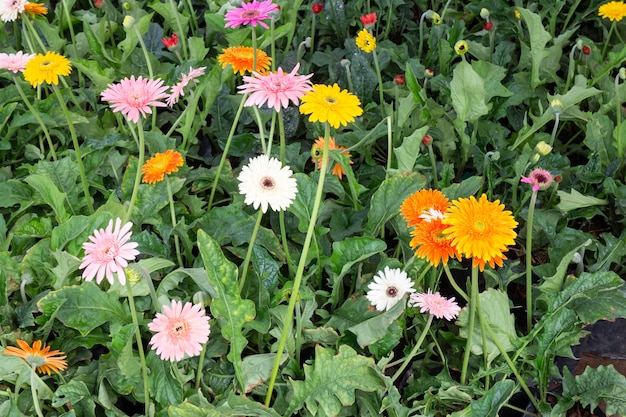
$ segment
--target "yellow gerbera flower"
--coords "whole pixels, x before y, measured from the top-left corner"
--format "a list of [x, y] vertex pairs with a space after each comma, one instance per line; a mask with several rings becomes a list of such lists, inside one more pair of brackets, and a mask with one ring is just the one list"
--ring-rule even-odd
[[58, 85], [58, 76], [68, 76], [72, 70], [70, 61], [65, 57], [57, 53], [48, 51], [45, 55], [37, 54], [30, 60], [26, 64], [23, 74], [26, 81], [30, 82], [33, 87], [36, 87], [44, 82], [51, 84]]
[[[321, 169], [322, 161], [322, 152], [324, 145], [324, 137], [319, 137], [314, 143], [312, 150], [312, 162], [317, 164], [318, 169]], [[330, 136], [328, 147], [329, 150], [338, 150], [344, 155], [350, 158], [351, 156], [350, 152], [344, 151], [346, 148], [345, 146], [337, 145], [334, 138]], [[331, 173], [336, 176], [341, 180], [343, 175], [347, 174], [341, 164], [335, 164]], [[353, 165], [353, 161], [350, 159], [350, 165]]]
[[327, 122], [336, 129], [341, 125], [346, 126], [348, 122], [353, 122], [357, 116], [360, 116], [363, 112], [360, 106], [360, 101], [357, 96], [345, 90], [341, 90], [336, 83], [331, 86], [320, 84], [313, 85], [311, 90], [301, 97], [300, 114], [309, 114], [309, 122]]
[[423, 221], [424, 221], [424, 215], [429, 213], [432, 209], [440, 212], [445, 213], [450, 205], [449, 201], [441, 191], [430, 189], [424, 189], [416, 192], [404, 200], [400, 208], [400, 212], [407, 223], [409, 228], [415, 226]]
[[218, 61], [225, 69], [228, 65], [232, 65], [233, 69], [233, 73], [242, 75], [247, 72], [257, 71], [261, 73], [266, 71], [270, 68], [271, 60], [264, 51], [257, 49], [256, 52], [256, 69], [253, 69], [253, 58], [254, 49], [250, 47], [240, 46], [226, 48], [218, 57]]
[[47, 15], [48, 11], [48, 9], [44, 4], [36, 3], [30, 3], [30, 2], [25, 4], [24, 8], [24, 12], [29, 14], [30, 17], [34, 17], [37, 15], [44, 16], [42, 15]]
[[19, 348], [8, 346], [4, 352], [4, 355], [15, 356], [21, 358], [37, 371], [41, 374], [45, 373], [49, 375], [53, 372], [58, 373], [66, 368], [67, 364], [64, 353], [58, 350], [50, 351], [50, 347], [43, 345], [40, 340], [34, 341], [32, 348], [23, 340], [17, 339], [16, 342], [19, 346]]
[[182, 155], [178, 152], [169, 149], [164, 153], [158, 153], [147, 161], [142, 168], [143, 177], [142, 182], [152, 184], [163, 180], [165, 174], [170, 174], [178, 171], [178, 167], [184, 166], [184, 161]]
[[503, 253], [508, 250], [507, 246], [515, 243], [516, 232], [513, 230], [518, 224], [514, 219], [510, 211], [505, 211], [499, 200], [490, 203], [484, 193], [477, 201], [473, 195], [469, 199], [463, 198], [453, 201], [441, 223], [450, 226], [443, 231], [451, 240], [458, 252], [467, 257], [473, 259], [473, 264], [483, 270], [485, 263], [502, 265]]
[[356, 40], [356, 45], [362, 50], [367, 53], [371, 53], [376, 47], [376, 38], [366, 29], [362, 29], [358, 34]]
[[626, 16], [626, 4], [621, 1], [611, 1], [599, 7], [598, 12], [600, 17], [608, 19], [612, 21], [619, 21]]

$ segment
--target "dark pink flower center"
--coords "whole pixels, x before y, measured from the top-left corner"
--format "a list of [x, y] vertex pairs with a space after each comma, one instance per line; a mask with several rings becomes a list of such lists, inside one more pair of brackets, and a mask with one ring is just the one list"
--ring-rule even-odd
[[261, 184], [262, 188], [269, 190], [273, 189], [275, 186], [275, 182], [273, 178], [269, 177], [264, 177], [263, 179], [262, 177]]
[[247, 10], [241, 13], [241, 18], [250, 20], [256, 18], [261, 13], [257, 10]]
[[398, 291], [396, 288], [391, 286], [392, 287], [388, 287], [386, 293], [389, 297], [393, 297], [397, 296], [398, 292]]

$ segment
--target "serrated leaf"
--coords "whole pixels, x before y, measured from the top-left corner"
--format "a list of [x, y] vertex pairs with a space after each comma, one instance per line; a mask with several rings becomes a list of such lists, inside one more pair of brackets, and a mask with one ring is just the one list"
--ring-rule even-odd
[[246, 397], [238, 395], [230, 391], [226, 404], [218, 409], [225, 411], [227, 405], [230, 412], [229, 416], [235, 415], [238, 416], [265, 417], [280, 417], [280, 415], [271, 408], [269, 408], [258, 402]]
[[408, 174], [400, 174], [392, 176], [383, 181], [371, 198], [370, 207], [368, 214], [368, 220], [363, 232], [363, 236], [376, 236], [385, 223], [399, 213], [399, 208], [403, 201], [413, 193], [425, 187], [426, 181], [423, 175], [416, 173], [410, 173]]
[[453, 107], [457, 114], [457, 120], [461, 122], [475, 122], [482, 116], [489, 112], [489, 108], [486, 103], [487, 93], [484, 80], [472, 67], [469, 63], [463, 61], [454, 68], [452, 80], [450, 84], [450, 91]]
[[81, 416], [88, 417], [95, 416], [95, 403], [91, 398], [91, 394], [86, 384], [82, 381], [75, 379], [73, 379], [68, 382], [60, 386], [54, 393], [52, 404], [53, 407], [63, 407], [70, 403], [72, 409], [76, 410]]
[[[604, 271], [591, 274], [584, 271], [578, 278], [573, 278], [567, 282], [565, 287], [559, 293], [555, 298], [550, 310], [554, 311], [563, 305], [570, 303], [574, 300], [581, 298], [584, 299], [592, 299], [597, 296], [600, 292], [615, 289], [623, 285], [623, 281], [618, 275], [611, 271]], [[574, 308], [575, 306], [569, 304], [568, 308]]]
[[183, 388], [180, 381], [172, 375], [171, 367], [177, 365], [168, 361], [161, 360], [152, 349], [147, 355], [146, 359], [148, 368], [150, 371], [148, 379], [150, 393], [158, 403], [164, 405], [180, 403], [183, 399]]
[[576, 388], [579, 400], [583, 406], [590, 405], [592, 410], [598, 407], [601, 401], [605, 402], [607, 415], [626, 415], [626, 377], [618, 372], [612, 365], [595, 368], [587, 368], [584, 373], [576, 377]]
[[341, 278], [350, 270], [354, 264], [384, 251], [387, 247], [385, 242], [376, 238], [362, 237], [350, 237], [338, 242], [334, 242], [332, 246], [332, 254], [330, 258], [332, 271]]
[[[245, 393], [250, 393], [254, 387], [261, 385], [270, 378], [273, 366], [276, 359], [276, 353], [268, 353], [264, 354], [249, 355], [243, 358], [241, 367], [244, 377], [245, 375], [244, 387]], [[287, 355], [283, 354], [281, 358], [281, 364], [287, 359]]]
[[198, 230], [198, 246], [204, 265], [209, 283], [218, 292], [218, 297], [213, 300], [211, 306], [211, 313], [219, 322], [223, 337], [230, 342], [230, 349], [227, 357], [234, 366], [238, 382], [242, 388], [245, 381], [241, 367], [241, 354], [247, 343], [247, 339], [243, 334], [242, 329], [244, 324], [253, 320], [255, 316], [255, 310], [254, 303], [250, 300], [243, 299], [239, 296], [237, 267], [225, 258], [220, 246], [208, 235], [204, 231]]
[[350, 406], [355, 402], [355, 390], [371, 392], [384, 387], [384, 383], [376, 370], [373, 359], [358, 355], [352, 348], [346, 345], [341, 345], [336, 355], [332, 348], [324, 348], [318, 345], [315, 349], [315, 360], [313, 365], [304, 365], [305, 381], [290, 381], [293, 391], [293, 395], [285, 415], [290, 416], [305, 406], [311, 414], [321, 416], [335, 416], [340, 413], [342, 406]]
[[528, 28], [530, 39], [531, 56], [532, 60], [531, 75], [531, 87], [534, 89], [542, 83], [539, 77], [541, 69], [541, 62], [549, 55], [545, 48], [546, 44], [552, 39], [550, 33], [546, 31], [539, 15], [524, 8], [517, 8]]

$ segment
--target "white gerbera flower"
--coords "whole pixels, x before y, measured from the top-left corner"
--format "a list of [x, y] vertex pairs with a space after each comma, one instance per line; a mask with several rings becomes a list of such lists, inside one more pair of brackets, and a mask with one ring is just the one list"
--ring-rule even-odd
[[25, 5], [29, 2], [26, 0], [0, 0], [0, 19], [5, 22], [14, 21], [16, 20], [19, 14], [24, 12]]
[[275, 211], [279, 211], [287, 209], [292, 203], [295, 198], [297, 190], [297, 184], [296, 179], [291, 177], [293, 173], [289, 166], [281, 167], [281, 163], [278, 159], [269, 157], [264, 154], [250, 159], [248, 165], [244, 166], [238, 177], [240, 194], [245, 195], [245, 203], [251, 205], [257, 210], [260, 206], [263, 213], [267, 211], [268, 205]]
[[399, 269], [391, 269], [385, 266], [384, 271], [379, 271], [374, 277], [374, 281], [368, 285], [369, 290], [366, 297], [378, 311], [383, 311], [391, 309], [395, 304], [403, 298], [406, 293], [412, 293], [416, 291], [413, 287], [414, 283], [410, 280], [405, 272]]

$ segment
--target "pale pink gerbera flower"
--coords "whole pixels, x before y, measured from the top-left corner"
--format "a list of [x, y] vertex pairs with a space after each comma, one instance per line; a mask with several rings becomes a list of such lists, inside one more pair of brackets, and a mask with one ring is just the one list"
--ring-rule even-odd
[[287, 108], [290, 100], [294, 105], [298, 105], [300, 97], [313, 88], [309, 80], [314, 74], [302, 75], [296, 75], [300, 65], [298, 63], [290, 73], [285, 74], [280, 67], [276, 73], [260, 74], [254, 71], [252, 76], [244, 76], [243, 80], [246, 84], [238, 86], [240, 94], [251, 93], [244, 105], [249, 106], [255, 105], [262, 106], [267, 102], [268, 107], [273, 107], [277, 112], [282, 108]]
[[130, 230], [132, 226], [131, 222], [127, 223], [121, 228], [121, 219], [117, 218], [113, 230], [113, 220], [110, 221], [106, 229], [95, 229], [93, 235], [89, 237], [90, 242], [83, 243], [83, 248], [86, 254], [79, 268], [84, 270], [82, 275], [85, 280], [90, 281], [95, 277], [98, 285], [105, 276], [110, 283], [114, 284], [114, 273], [117, 273], [118, 279], [123, 286], [127, 280], [123, 269], [128, 265], [128, 261], [132, 261], [140, 253], [135, 249], [139, 244], [135, 242], [128, 242], [132, 234]]
[[198, 82], [197, 78], [204, 74], [206, 67], [202, 67], [195, 69], [191, 68], [188, 74], [181, 74], [181, 81], [175, 85], [171, 87], [171, 93], [167, 99], [166, 104], [171, 107], [178, 102], [180, 96], [184, 96], [184, 88], [188, 85], [190, 81]]
[[24, 12], [25, 7], [28, 2], [27, 0], [0, 0], [0, 19], [6, 22], [10, 21], [14, 21], [17, 19], [18, 15]]
[[242, 3], [241, 7], [232, 9], [227, 12], [225, 16], [226, 23], [225, 27], [237, 28], [241, 25], [246, 25], [251, 24], [254, 28], [258, 24], [268, 30], [268, 25], [263, 22], [263, 20], [270, 18], [270, 13], [279, 10], [279, 5], [273, 4], [271, 0], [261, 1], [254, 0], [250, 3]]
[[25, 68], [26, 64], [35, 55], [31, 54], [26, 54], [21, 51], [16, 52], [18, 53], [0, 53], [0, 69], [6, 69], [14, 73], [23, 72]]
[[431, 314], [437, 318], [444, 318], [447, 320], [452, 320], [456, 318], [461, 309], [455, 301], [455, 297], [448, 299], [442, 296], [437, 292], [433, 294], [429, 288], [428, 293], [422, 293], [412, 294], [409, 303], [409, 307], [420, 307], [420, 313], [427, 313]]
[[109, 84], [108, 88], [102, 92], [101, 96], [102, 100], [109, 102], [114, 112], [120, 112], [126, 116], [128, 120], [133, 122], [138, 123], [141, 114], [144, 117], [152, 112], [151, 106], [160, 107], [166, 106], [166, 104], [158, 100], [168, 97], [166, 91], [169, 87], [163, 85], [163, 80], [159, 79], [154, 80], [146, 79], [141, 76], [135, 79], [134, 75], [129, 78], [125, 78], [115, 84]]
[[157, 333], [151, 339], [149, 343], [162, 360], [181, 361], [186, 353], [190, 357], [199, 355], [202, 349], [202, 345], [207, 342], [210, 332], [209, 317], [205, 313], [201, 305], [188, 302], [183, 306], [181, 301], [172, 300], [171, 306], [163, 306], [164, 314], [157, 313], [155, 319], [147, 325], [150, 330]]

